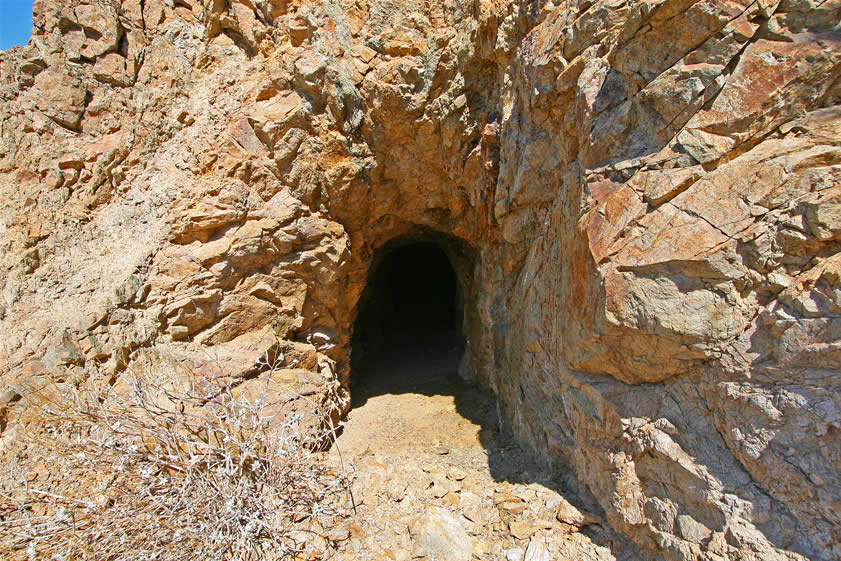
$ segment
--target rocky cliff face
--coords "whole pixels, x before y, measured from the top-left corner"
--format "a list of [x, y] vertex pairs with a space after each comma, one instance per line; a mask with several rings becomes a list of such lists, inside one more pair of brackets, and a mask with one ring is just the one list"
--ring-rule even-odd
[[539, 460], [572, 473], [601, 506], [610, 524], [636, 542], [642, 556], [660, 559], [836, 559], [841, 556], [841, 147], [841, 5], [838, 0], [698, 0], [511, 2], [475, 1], [121, 0], [35, 1], [35, 31], [29, 45], [0, 54], [0, 365], [7, 403], [56, 368], [84, 377], [110, 377], [159, 346], [199, 363], [208, 358], [234, 372], [254, 372], [254, 359], [272, 351], [289, 365], [348, 381], [352, 327], [370, 265], [385, 243], [405, 236], [436, 240], [450, 253], [465, 297], [466, 372], [497, 395], [508, 424]]

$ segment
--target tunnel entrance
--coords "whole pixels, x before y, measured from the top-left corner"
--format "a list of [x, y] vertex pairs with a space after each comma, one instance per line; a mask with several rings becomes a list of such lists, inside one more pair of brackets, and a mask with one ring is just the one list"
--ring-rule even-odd
[[384, 249], [373, 265], [369, 281], [360, 303], [352, 344], [351, 379], [355, 404], [366, 394], [388, 392], [412, 391], [426, 384], [441, 383], [446, 377], [457, 375], [459, 359], [464, 349], [462, 330], [463, 316], [463, 296], [454, 268], [448, 255], [438, 243], [427, 241], [402, 241]]

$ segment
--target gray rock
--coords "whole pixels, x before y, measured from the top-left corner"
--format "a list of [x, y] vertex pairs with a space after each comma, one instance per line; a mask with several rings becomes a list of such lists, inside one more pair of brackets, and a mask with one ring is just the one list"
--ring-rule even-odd
[[523, 561], [550, 561], [551, 557], [549, 552], [545, 545], [541, 541], [543, 540], [532, 539], [527, 548]]
[[704, 525], [697, 521], [689, 515], [679, 515], [677, 518], [677, 524], [681, 537], [686, 540], [695, 543], [700, 543], [709, 538], [712, 534], [711, 530]]
[[430, 507], [417, 523], [417, 546], [418, 554], [425, 556], [435, 561], [469, 561], [472, 557], [472, 542], [462, 525], [458, 517], [442, 507]]

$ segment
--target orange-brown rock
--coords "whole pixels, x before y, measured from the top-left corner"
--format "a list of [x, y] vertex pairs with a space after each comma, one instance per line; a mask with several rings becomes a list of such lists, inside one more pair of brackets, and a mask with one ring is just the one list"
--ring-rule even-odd
[[352, 329], [369, 268], [382, 247], [401, 236], [436, 241], [449, 253], [464, 292], [465, 372], [496, 394], [509, 425], [540, 462], [571, 472], [604, 509], [608, 523], [631, 539], [642, 559], [838, 559], [841, 555], [841, 38], [840, 0], [702, 0], [499, 2], [282, 1], [37, 0], [31, 43], [0, 54], [0, 374], [4, 390], [23, 390], [47, 370], [116, 373], [146, 352], [165, 346], [201, 363], [215, 355], [239, 372], [254, 372], [255, 360], [270, 354], [290, 373], [305, 370], [348, 383]]

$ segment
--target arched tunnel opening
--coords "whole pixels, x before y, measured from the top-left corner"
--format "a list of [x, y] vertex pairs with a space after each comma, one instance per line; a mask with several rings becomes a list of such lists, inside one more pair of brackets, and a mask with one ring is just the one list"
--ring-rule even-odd
[[408, 392], [443, 383], [458, 374], [460, 359], [465, 350], [464, 325], [464, 286], [460, 282], [451, 255], [459, 255], [457, 244], [444, 244], [426, 239], [397, 241], [384, 247], [374, 260], [366, 288], [360, 300], [352, 341], [351, 370], [351, 388], [355, 407], [369, 395]]
[[495, 396], [480, 384], [482, 370], [473, 371], [475, 350], [469, 346], [478, 339], [482, 328], [475, 282], [480, 258], [466, 242], [450, 236], [433, 232], [423, 232], [414, 236], [393, 240], [377, 251], [368, 272], [367, 282], [359, 301], [351, 344], [350, 392], [351, 406], [342, 426], [342, 449], [353, 457], [389, 458], [397, 462], [416, 457], [451, 455], [473, 466], [486, 462], [489, 476], [498, 481], [510, 479], [522, 470], [522, 462], [510, 459], [524, 457], [508, 435], [500, 432], [499, 411]]

